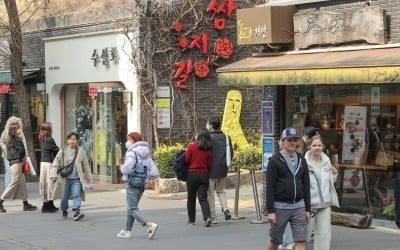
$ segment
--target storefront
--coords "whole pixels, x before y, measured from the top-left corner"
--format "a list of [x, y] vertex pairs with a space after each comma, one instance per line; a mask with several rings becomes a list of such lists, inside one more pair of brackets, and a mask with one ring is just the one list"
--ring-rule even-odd
[[[279, 139], [279, 131], [288, 126], [296, 127], [300, 131], [309, 126], [318, 127], [326, 145], [326, 151], [332, 162], [340, 171], [337, 187], [342, 210], [364, 213], [373, 213], [376, 217], [392, 219], [387, 207], [392, 203], [394, 188], [393, 174], [398, 169], [400, 158], [400, 44], [384, 45], [313, 50], [260, 54], [217, 69], [219, 85], [227, 86], [260, 85], [275, 90], [271, 100], [275, 101], [275, 117], [281, 117], [275, 124], [275, 138]], [[282, 93], [281, 97], [275, 94]]]
[[118, 30], [98, 33], [83, 34], [45, 39], [46, 77], [46, 89], [48, 96], [48, 109], [47, 120], [53, 123], [56, 142], [61, 145], [66, 144], [66, 135], [71, 132], [77, 132], [79, 136], [79, 144], [86, 152], [96, 180], [112, 183], [120, 183], [120, 176], [118, 168], [121, 163], [127, 131], [140, 131], [140, 97], [138, 84], [131, 61], [132, 41]]

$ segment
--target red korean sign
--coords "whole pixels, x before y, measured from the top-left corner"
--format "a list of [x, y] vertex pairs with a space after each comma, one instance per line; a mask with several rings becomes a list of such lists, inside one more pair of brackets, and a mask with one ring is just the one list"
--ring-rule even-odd
[[[182, 22], [176, 22], [173, 28], [177, 35], [177, 47], [184, 57], [186, 51], [191, 51], [195, 50], [200, 51], [203, 58], [197, 61], [189, 57], [175, 64], [176, 68], [175, 72], [173, 74], [173, 78], [177, 80], [176, 86], [180, 89], [188, 89], [187, 82], [192, 74], [193, 75], [199, 78], [206, 78], [211, 72], [211, 66], [219, 66], [216, 62], [220, 59], [229, 59], [234, 51], [234, 44], [228, 37], [220, 37], [213, 41], [213, 48], [210, 55], [209, 45], [210, 41], [209, 34], [205, 32], [199, 33], [195, 33], [188, 37], [183, 35], [184, 25]], [[217, 32], [223, 31], [226, 27], [227, 21], [233, 14], [237, 7], [234, 2], [234, 0], [211, 0], [206, 10], [206, 12], [210, 13], [215, 16], [212, 22], [213, 26]]]
[[97, 88], [95, 87], [90, 87], [89, 90], [89, 96], [97, 96]]

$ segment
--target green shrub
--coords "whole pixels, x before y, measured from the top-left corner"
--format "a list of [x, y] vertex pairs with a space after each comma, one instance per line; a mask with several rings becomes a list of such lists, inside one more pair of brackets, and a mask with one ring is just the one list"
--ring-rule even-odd
[[184, 149], [183, 145], [181, 144], [177, 144], [170, 146], [166, 145], [162, 145], [155, 150], [153, 154], [153, 158], [157, 167], [159, 171], [161, 179], [162, 178], [171, 178], [175, 177], [175, 174], [173, 168], [173, 162], [176, 155], [180, 150]]
[[396, 214], [394, 213], [396, 212], [395, 209], [395, 204], [388, 204], [386, 205], [385, 205], [383, 209], [382, 214], [390, 218], [394, 218]]
[[239, 167], [243, 169], [252, 170], [259, 170], [261, 169], [262, 159], [262, 150], [260, 146], [257, 146], [253, 144], [249, 143], [245, 148], [240, 148], [236, 150], [235, 149], [232, 165], [232, 170], [236, 170], [238, 166]]

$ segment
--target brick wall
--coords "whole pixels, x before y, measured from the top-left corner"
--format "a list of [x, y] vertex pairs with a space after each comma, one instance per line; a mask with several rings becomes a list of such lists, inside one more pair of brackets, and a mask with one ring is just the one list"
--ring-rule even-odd
[[[388, 34], [388, 38], [390, 43], [400, 43], [400, 0], [371, 0], [371, 6], [379, 6], [386, 12], [387, 18]], [[365, 6], [365, 2], [358, 0], [331, 0], [331, 1], [311, 3], [309, 4], [299, 5], [297, 9], [302, 10], [320, 8], [320, 10], [330, 11], [345, 12], [352, 12], [356, 10]]]

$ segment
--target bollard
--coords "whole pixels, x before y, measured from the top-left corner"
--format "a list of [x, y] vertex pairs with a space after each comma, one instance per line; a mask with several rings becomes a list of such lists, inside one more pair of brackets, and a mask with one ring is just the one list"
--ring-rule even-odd
[[252, 183], [253, 191], [254, 198], [256, 211], [257, 215], [257, 219], [252, 221], [251, 220], [251, 224], [266, 224], [267, 222], [266, 220], [262, 220], [261, 214], [261, 210], [259, 204], [258, 192], [257, 187], [255, 172], [255, 170], [250, 170], [250, 174]]
[[238, 215], [239, 203], [239, 197], [240, 179], [240, 169], [241, 168], [237, 167], [236, 177], [235, 194], [234, 214], [231, 219], [234, 220], [241, 220], [246, 218], [244, 216], [240, 216]]

